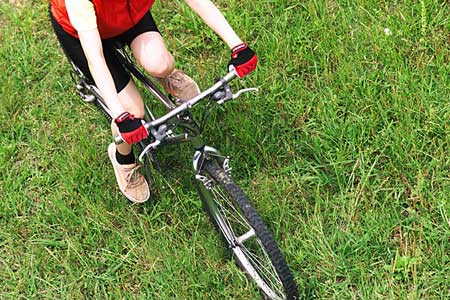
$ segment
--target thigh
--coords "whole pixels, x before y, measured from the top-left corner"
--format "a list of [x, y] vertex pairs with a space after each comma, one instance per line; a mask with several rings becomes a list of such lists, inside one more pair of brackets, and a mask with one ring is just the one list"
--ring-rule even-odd
[[173, 70], [174, 64], [173, 58], [165, 46], [163, 39], [152, 16], [149, 10], [137, 24], [130, 29], [114, 39], [126, 44], [130, 46], [134, 56], [140, 65], [151, 75], [157, 77], [165, 77]]
[[163, 39], [159, 32], [145, 32], [136, 37], [131, 43], [130, 47], [134, 56], [147, 72], [156, 77], [164, 77], [170, 74], [174, 66], [174, 59], [167, 49]]
[[130, 45], [135, 38], [143, 33], [148, 32], [159, 32], [159, 31], [152, 15], [150, 11], [148, 11], [134, 26], [125, 32], [118, 36], [113, 39], [119, 40], [124, 43], [128, 45]]

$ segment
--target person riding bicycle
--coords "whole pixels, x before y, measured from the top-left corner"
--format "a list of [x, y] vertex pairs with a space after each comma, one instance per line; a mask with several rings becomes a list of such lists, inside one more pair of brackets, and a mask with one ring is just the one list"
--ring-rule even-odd
[[[147, 201], [150, 196], [148, 184], [143, 176], [136, 172], [138, 167], [132, 150], [132, 144], [140, 141], [149, 135], [143, 124], [144, 108], [143, 100], [131, 78], [114, 54], [114, 45], [118, 42], [129, 46], [138, 63], [151, 75], [156, 78], [169, 93], [181, 101], [190, 99], [200, 93], [196, 82], [183, 72], [174, 68], [174, 58], [167, 49], [150, 11], [155, 0], [50, 0], [50, 17], [53, 28], [60, 43], [66, 54], [74, 63], [98, 88], [113, 116], [112, 129], [113, 136], [119, 134], [126, 143], [116, 146], [113, 142], [109, 145], [108, 152], [120, 190], [130, 201], [140, 203]], [[255, 70], [258, 60], [256, 54], [238, 36], [215, 5], [209, 0], [184, 0], [188, 5], [231, 49], [231, 58], [229, 65], [240, 78]]]

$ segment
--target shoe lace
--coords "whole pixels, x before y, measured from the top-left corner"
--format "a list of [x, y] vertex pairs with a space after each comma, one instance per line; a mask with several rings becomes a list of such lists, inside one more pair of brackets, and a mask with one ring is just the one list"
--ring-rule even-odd
[[180, 90], [184, 87], [186, 80], [181, 71], [178, 71], [174, 72], [167, 77], [163, 79], [163, 85], [170, 90], [175, 90], [179, 91]]
[[127, 181], [127, 187], [126, 185], [125, 190], [129, 188], [133, 188], [143, 183], [144, 179], [144, 178], [138, 171], [141, 167], [141, 165], [136, 165], [136, 166], [129, 168], [124, 169], [125, 177], [126, 183]]

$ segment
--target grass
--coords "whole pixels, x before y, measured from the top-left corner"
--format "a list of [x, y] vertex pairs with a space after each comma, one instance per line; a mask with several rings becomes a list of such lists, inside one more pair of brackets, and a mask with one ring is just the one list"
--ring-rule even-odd
[[[258, 52], [261, 61], [257, 72], [237, 84], [241, 86], [260, 86], [261, 92], [256, 96], [247, 96], [213, 115], [206, 135], [211, 144], [233, 156], [234, 173], [273, 232], [287, 258], [303, 299], [449, 299], [448, 276], [450, 269], [450, 155], [450, 7], [447, 1], [348, 1], [342, 0], [308, 1], [217, 1], [235, 30]], [[164, 158], [166, 180], [153, 200], [144, 205], [131, 205], [120, 195], [105, 151], [110, 139], [108, 127], [102, 116], [90, 106], [81, 103], [75, 94], [67, 65], [49, 24], [46, 3], [26, 0], [0, 2], [0, 299], [257, 299], [258, 294], [230, 259], [204, 213], [192, 185], [189, 148], [170, 150]], [[223, 72], [228, 59], [227, 47], [180, 1], [158, 2], [154, 8], [154, 15], [179, 66], [189, 73], [204, 87]]]

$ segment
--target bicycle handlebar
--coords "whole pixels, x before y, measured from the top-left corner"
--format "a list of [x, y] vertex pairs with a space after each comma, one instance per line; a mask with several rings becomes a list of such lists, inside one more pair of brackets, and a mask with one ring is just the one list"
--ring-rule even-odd
[[[225, 84], [229, 82], [237, 76], [234, 70], [232, 70], [222, 78], [218, 80], [215, 84], [198, 95], [177, 107], [161, 117], [145, 124], [144, 123], [144, 127], [148, 130], [152, 128], [162, 124], [173, 117], [188, 109], [192, 107], [206, 97], [212, 94], [221, 88]], [[124, 143], [120, 135], [114, 138], [115, 143], [118, 144]]]

